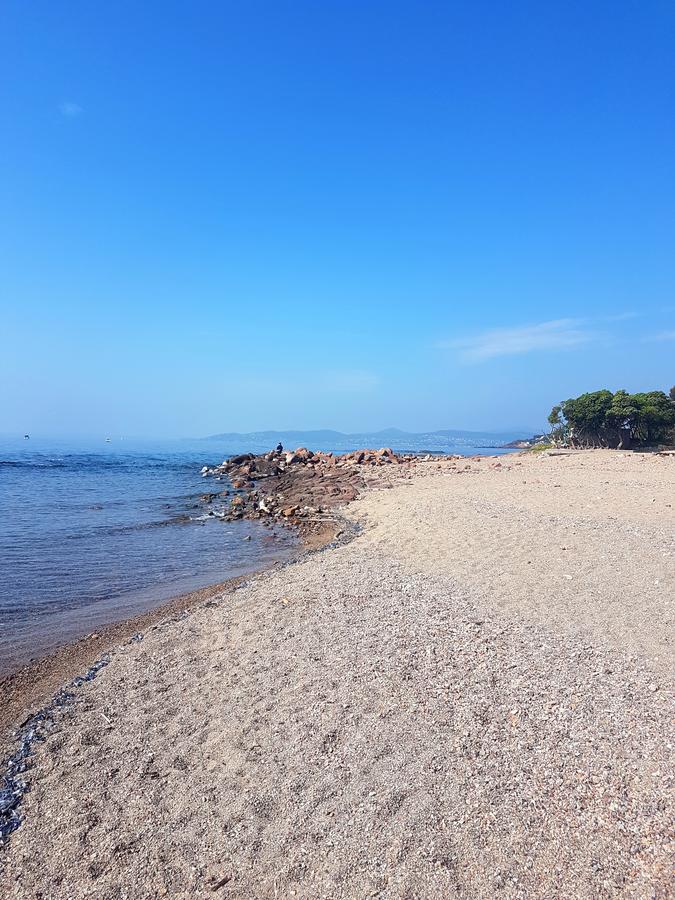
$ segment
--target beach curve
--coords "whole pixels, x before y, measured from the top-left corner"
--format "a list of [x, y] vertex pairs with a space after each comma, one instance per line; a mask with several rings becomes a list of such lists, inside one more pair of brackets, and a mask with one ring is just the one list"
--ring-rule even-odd
[[558, 896], [670, 896], [673, 808], [666, 796], [672, 759], [668, 695], [672, 688], [673, 499], [675, 467], [670, 459], [601, 451], [566, 457], [537, 456], [418, 462], [389, 473], [343, 513], [362, 529], [356, 540], [251, 580], [194, 608], [187, 617], [151, 624], [142, 640], [119, 646], [100, 675], [85, 685], [35, 751], [19, 827], [4, 852], [0, 885], [12, 896], [114, 896], [122, 884], [128, 896], [337, 897]]

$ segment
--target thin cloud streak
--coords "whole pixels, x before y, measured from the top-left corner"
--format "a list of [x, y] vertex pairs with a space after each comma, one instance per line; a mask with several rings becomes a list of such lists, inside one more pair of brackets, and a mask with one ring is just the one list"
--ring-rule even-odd
[[643, 342], [660, 342], [675, 341], [675, 330], [667, 330], [661, 332], [643, 337]]
[[66, 101], [59, 104], [59, 110], [62, 115], [67, 118], [75, 118], [81, 115], [84, 111], [80, 105], [71, 101]]
[[585, 327], [586, 320], [580, 319], [566, 318], [535, 324], [509, 328], [499, 328], [485, 331], [476, 335], [440, 342], [442, 348], [460, 351], [460, 359], [466, 362], [479, 362], [500, 356], [515, 355], [544, 350], [558, 350], [571, 349], [590, 342], [596, 335]]
[[621, 313], [599, 317], [598, 321], [614, 322], [618, 322], [630, 320], [640, 317], [643, 314], [633, 311], [628, 311]]

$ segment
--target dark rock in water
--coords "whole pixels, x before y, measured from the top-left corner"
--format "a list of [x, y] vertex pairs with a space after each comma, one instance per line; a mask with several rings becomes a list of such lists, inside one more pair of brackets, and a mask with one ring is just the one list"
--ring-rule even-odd
[[240, 465], [251, 460], [255, 458], [253, 454], [248, 453], [235, 456], [228, 460], [229, 465], [233, 466]]
[[[189, 514], [181, 514], [173, 517], [167, 520], [166, 524], [187, 524], [193, 521]], [[194, 508], [200, 508], [197, 504]]]

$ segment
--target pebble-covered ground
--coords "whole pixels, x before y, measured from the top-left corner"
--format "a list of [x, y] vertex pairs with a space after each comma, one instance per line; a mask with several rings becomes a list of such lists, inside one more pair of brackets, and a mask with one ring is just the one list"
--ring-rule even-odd
[[517, 456], [510, 459], [418, 464], [417, 469], [381, 474], [379, 486], [346, 510], [364, 529], [350, 544], [311, 556], [146, 632], [143, 639], [119, 647], [95, 679], [83, 685], [36, 750], [20, 826], [1, 855], [0, 893], [6, 897], [77, 898], [225, 897], [230, 898], [572, 898], [673, 896], [672, 603], [675, 596], [675, 460], [605, 452], [565, 457]]

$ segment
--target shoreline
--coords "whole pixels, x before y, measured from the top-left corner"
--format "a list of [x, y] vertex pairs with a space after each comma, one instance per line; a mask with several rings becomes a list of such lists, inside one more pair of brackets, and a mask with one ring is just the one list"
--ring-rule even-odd
[[125, 643], [138, 633], [164, 619], [174, 617], [217, 594], [231, 590], [264, 569], [240, 576], [175, 597], [152, 609], [131, 618], [115, 621], [101, 627], [89, 635], [66, 642], [43, 656], [39, 656], [0, 677], [0, 694], [4, 701], [0, 708], [0, 747], [8, 740], [10, 731], [19, 724], [21, 719], [34, 713], [64, 684], [84, 672], [115, 645]]
[[[300, 562], [310, 554], [330, 547], [344, 530], [352, 527], [352, 522], [339, 513], [339, 503], [345, 507], [377, 486], [381, 478], [372, 479], [372, 475], [395, 474], [405, 481], [421, 470], [426, 472], [445, 463], [470, 465], [476, 461], [489, 460], [500, 467], [508, 458], [529, 457], [528, 450], [513, 450], [507, 454], [441, 455], [389, 454], [400, 464], [383, 472], [379, 464], [381, 451], [349, 451], [335, 458], [332, 454], [309, 454], [319, 458], [345, 461], [344, 481], [348, 488], [348, 494], [341, 490], [334, 497], [324, 496], [326, 518], [316, 519], [298, 513], [286, 518], [278, 508], [273, 515], [251, 516], [262, 519], [264, 524], [280, 523], [294, 531], [300, 539], [299, 545], [284, 562], [276, 560], [268, 565], [170, 598], [134, 616], [111, 621], [80, 637], [71, 639], [7, 672], [0, 674], [0, 761], [6, 755], [18, 726], [42, 707], [64, 684], [79, 676], [106, 653], [160, 622], [172, 620], [208, 602], [213, 598], [228, 594], [260, 576]], [[242, 475], [246, 480], [233, 495], [245, 497], [248, 510], [243, 517], [249, 518], [251, 498], [258, 501], [264, 481], [252, 479], [247, 471]], [[296, 497], [305, 498], [307, 487], [306, 473], [296, 468], [290, 474]], [[268, 459], [275, 454], [242, 454], [233, 472], [234, 479], [242, 477], [241, 467], [247, 468], [251, 460]], [[595, 452], [620, 453], [624, 451], [552, 450], [546, 456], [572, 455], [581, 456]], [[232, 467], [229, 461], [209, 471], [219, 475]], [[355, 461], [364, 453], [369, 455], [365, 463], [356, 463], [357, 471], [355, 476]], [[293, 463], [307, 463], [308, 457], [302, 456]], [[368, 474], [367, 467], [372, 463], [376, 470]], [[236, 509], [235, 519], [243, 518]]]
[[476, 457], [382, 468], [344, 513], [346, 535], [328, 552], [309, 552], [204, 599], [122, 644], [63, 690], [17, 736], [6, 789], [17, 798], [14, 829], [3, 850], [0, 889], [22, 898], [53, 892], [76, 899], [106, 895], [121, 883], [138, 885], [136, 896], [211, 896], [222, 887], [232, 897], [329, 896], [338, 900], [367, 893], [393, 899], [414, 894], [436, 900], [452, 895], [559, 896], [660, 896], [668, 887], [673, 805], [667, 798], [673, 757], [671, 742], [672, 624], [675, 471], [671, 460], [592, 450], [569, 456]]
[[[307, 554], [328, 547], [349, 523], [334, 511], [356, 499], [368, 486], [362, 474], [366, 467], [396, 464], [409, 465], [412, 460], [435, 461], [454, 457], [435, 456], [430, 458], [395, 455], [390, 449], [353, 451], [337, 455], [298, 448], [298, 451], [271, 452], [259, 455], [248, 453], [235, 456], [207, 472], [219, 480], [226, 475], [233, 486], [230, 511], [225, 518], [261, 520], [263, 524], [279, 524], [293, 529], [300, 539], [300, 545], [285, 562], [276, 561], [267, 566], [173, 597], [134, 616], [112, 621], [83, 636], [69, 640], [0, 676], [0, 757], [11, 743], [14, 729], [42, 707], [62, 685], [77, 677], [114, 646], [127, 642], [140, 632], [164, 620], [173, 618], [218, 596], [232, 592], [238, 587], [262, 574], [302, 560]], [[322, 465], [331, 471], [329, 487], [316, 478], [316, 465]], [[270, 508], [262, 504], [263, 511], [259, 509], [261, 498], [266, 498]], [[286, 507], [276, 497], [286, 498]]]
[[267, 566], [173, 597], [150, 609], [135, 616], [111, 622], [82, 637], [67, 641], [48, 653], [37, 657], [0, 676], [0, 695], [3, 701], [0, 705], [0, 760], [4, 759], [13, 740], [16, 729], [45, 705], [63, 685], [80, 676], [116, 646], [127, 643], [140, 633], [161, 622], [173, 620], [213, 599], [231, 593], [251, 580], [302, 560], [306, 555], [319, 551], [331, 545], [345, 524], [337, 521], [320, 530], [301, 534], [301, 545], [284, 562], [276, 561]]

